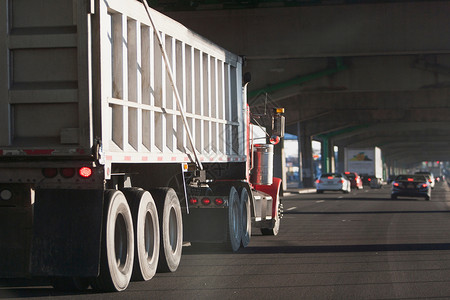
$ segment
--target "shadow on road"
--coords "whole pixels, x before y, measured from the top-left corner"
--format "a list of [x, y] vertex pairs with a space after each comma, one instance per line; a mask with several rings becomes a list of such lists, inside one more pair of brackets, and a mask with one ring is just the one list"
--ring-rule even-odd
[[[370, 201], [387, 201], [395, 203], [398, 202], [402, 202], [421, 201], [425, 201], [424, 198], [404, 198], [393, 200], [390, 197], [390, 195], [386, 197], [360, 197], [359, 194], [357, 198], [353, 197], [344, 196], [332, 197], [324, 199], [322, 200], [329, 201], [365, 201], [363, 202]], [[309, 197], [301, 197], [301, 199], [297, 199], [295, 200], [304, 201], [315, 201], [319, 200], [317, 198]]]
[[252, 253], [265, 254], [274, 254], [313, 253], [324, 253], [369, 252], [401, 251], [421, 251], [444, 250], [450, 250], [450, 243], [434, 243], [430, 244], [383, 244], [361, 245], [331, 245], [309, 246], [295, 246], [249, 247], [242, 249], [237, 253], [242, 254], [248, 254]]
[[187, 247], [183, 247], [183, 255], [198, 254], [228, 254], [232, 253], [231, 251], [226, 248], [224, 244], [218, 243], [193, 243], [191, 246]]
[[56, 290], [49, 286], [41, 286], [41, 282], [38, 281], [36, 282], [26, 279], [17, 279], [13, 282], [5, 280], [0, 280], [0, 299], [23, 298], [39, 298], [43, 297], [70, 296], [92, 294], [94, 290], [90, 290], [83, 292], [61, 292]]
[[285, 215], [290, 215], [288, 214], [295, 215], [330, 215], [351, 214], [422, 214], [445, 213], [450, 213], [450, 211], [443, 211], [439, 210], [431, 211], [401, 211], [397, 210], [399, 211], [286, 211], [282, 213]]

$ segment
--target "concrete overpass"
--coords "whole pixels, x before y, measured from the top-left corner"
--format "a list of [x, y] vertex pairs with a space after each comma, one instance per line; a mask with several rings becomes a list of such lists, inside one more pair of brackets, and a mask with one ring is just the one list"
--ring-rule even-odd
[[[333, 147], [368, 147], [379, 146], [383, 151], [387, 165], [408, 168], [421, 161], [450, 161], [450, 24], [450, 1], [369, 1], [282, 1], [276, 2], [259, 0], [245, 1], [191, 1], [192, 6], [179, 6], [187, 1], [159, 0], [156, 7], [195, 31], [227, 49], [246, 57], [245, 71], [253, 73], [249, 91], [249, 101], [254, 109], [267, 99], [286, 109], [288, 132], [300, 136], [301, 162], [304, 186], [313, 185], [311, 139], [321, 139], [327, 145], [326, 162], [332, 161], [331, 155]], [[331, 170], [336, 166], [342, 170], [341, 156], [337, 163], [325, 166]], [[231, 6], [246, 8], [242, 9], [226, 9]], [[167, 11], [167, 6], [181, 11]]]

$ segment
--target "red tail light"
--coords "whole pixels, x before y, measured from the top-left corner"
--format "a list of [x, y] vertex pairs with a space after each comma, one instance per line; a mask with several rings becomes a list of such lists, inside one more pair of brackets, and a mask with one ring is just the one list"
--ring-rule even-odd
[[193, 205], [197, 205], [198, 203], [198, 199], [196, 198], [190, 198], [189, 201], [190, 204]]
[[333, 177], [331, 176], [329, 176], [328, 179], [333, 179]]
[[57, 175], [58, 171], [56, 168], [44, 168], [42, 171], [42, 172], [44, 176], [44, 177], [49, 178], [53, 178]]
[[412, 178], [408, 178], [407, 181], [409, 182], [413, 182], [415, 180]]
[[78, 172], [81, 177], [85, 178], [89, 178], [92, 174], [92, 169], [88, 167], [83, 167], [79, 169], [79, 172]]
[[211, 204], [211, 200], [208, 198], [204, 198], [201, 200], [202, 204], [206, 206]]
[[340, 181], [340, 183], [344, 183], [345, 182], [342, 178]]
[[420, 187], [425, 188], [427, 187], [427, 184], [423, 183], [425, 184], [421, 184], [423, 185]]
[[76, 172], [74, 168], [62, 168], [64, 169], [60, 169], [60, 173], [62, 177], [67, 178], [73, 178], [71, 177], [75, 176]]
[[400, 186], [399, 185], [399, 183], [396, 182], [392, 184], [395, 186], [396, 187]]
[[318, 179], [317, 178], [316, 183], [322, 183], [322, 181]]
[[431, 179], [428, 180], [431, 184], [432, 180]]
[[218, 206], [220, 206], [224, 204], [224, 200], [221, 198], [216, 198], [214, 201], [214, 203]]
[[372, 179], [370, 178], [368, 178], [369, 183]]

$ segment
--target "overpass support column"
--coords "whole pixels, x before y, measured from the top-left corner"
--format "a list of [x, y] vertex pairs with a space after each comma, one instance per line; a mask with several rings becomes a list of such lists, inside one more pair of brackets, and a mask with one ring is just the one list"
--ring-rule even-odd
[[298, 123], [298, 128], [297, 126], [298, 131], [299, 153], [299, 175], [301, 187], [313, 187], [314, 176], [313, 171], [313, 163], [312, 140], [312, 136], [307, 133], [307, 127], [306, 123]]
[[394, 163], [390, 160], [387, 160], [386, 162], [387, 168], [387, 172], [388, 172], [387, 176], [393, 175], [395, 174], [395, 170], [393, 164]]
[[286, 161], [284, 145], [284, 139], [282, 138], [279, 143], [278, 145], [275, 145], [274, 150], [274, 157], [273, 166], [274, 168], [273, 173], [274, 177], [282, 178], [281, 195], [283, 195], [283, 190], [284, 192], [287, 188], [286, 167]]
[[302, 155], [303, 157], [302, 148], [302, 142], [300, 127], [300, 122], [297, 122], [297, 131], [298, 159], [298, 164], [299, 168], [298, 175], [298, 188], [303, 188], [303, 171], [302, 173], [303, 167], [303, 162]]
[[321, 136], [322, 144], [321, 150], [322, 154], [322, 173], [335, 172], [335, 163], [334, 150], [334, 146], [332, 142], [328, 137], [322, 137]]
[[329, 155], [328, 138], [324, 137], [321, 137], [321, 170], [322, 174], [324, 173], [328, 173], [329, 171]]
[[335, 171], [336, 173], [336, 160], [334, 148], [334, 144], [332, 139], [329, 139], [328, 144], [329, 166], [329, 171], [334, 173]]
[[344, 147], [339, 147], [338, 150], [338, 155], [337, 168], [337, 172], [345, 173], [343, 172], [347, 171], [345, 169], [345, 152]]

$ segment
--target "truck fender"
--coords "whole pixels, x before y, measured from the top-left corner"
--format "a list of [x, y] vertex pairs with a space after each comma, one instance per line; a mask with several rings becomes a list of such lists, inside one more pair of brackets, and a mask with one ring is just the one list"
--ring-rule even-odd
[[277, 202], [278, 204], [279, 202], [279, 194], [282, 180], [279, 178], [274, 177], [271, 185], [254, 185], [255, 190], [263, 192], [271, 196], [273, 200], [272, 203], [272, 218], [276, 218], [275, 217], [278, 212]]

